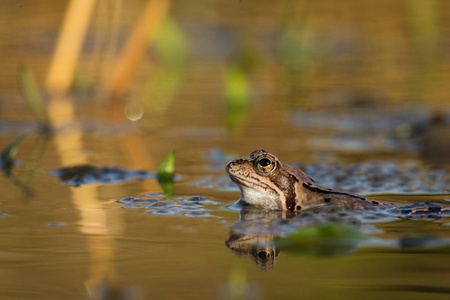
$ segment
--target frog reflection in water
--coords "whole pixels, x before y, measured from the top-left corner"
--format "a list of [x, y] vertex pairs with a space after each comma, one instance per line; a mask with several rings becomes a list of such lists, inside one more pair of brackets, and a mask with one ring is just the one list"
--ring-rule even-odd
[[256, 264], [260, 270], [267, 271], [274, 268], [280, 250], [271, 242], [277, 237], [269, 234], [253, 235], [239, 234], [232, 232], [229, 238], [225, 243], [228, 248], [238, 256], [250, 255], [253, 260]]
[[[249, 206], [241, 208], [240, 215], [240, 222], [233, 225], [228, 240], [224, 243], [233, 253], [239, 256], [249, 255], [256, 264], [260, 270], [267, 271], [273, 269], [274, 266], [280, 252], [273, 242], [277, 237], [277, 235], [268, 231], [260, 230], [262, 228], [250, 228], [251, 225], [247, 227], [248, 224], [256, 224], [266, 226], [268, 227], [271, 222], [275, 220], [283, 220], [285, 216], [285, 213], [281, 211], [273, 211], [259, 209]], [[238, 224], [244, 227], [239, 228]]]
[[[229, 239], [226, 242], [226, 246], [235, 253], [241, 255], [246, 254], [251, 256], [259, 268], [263, 270], [269, 270], [273, 268], [280, 252], [272, 242], [281, 235], [287, 235], [282, 227], [289, 227], [287, 233], [312, 226], [319, 226], [329, 223], [344, 223], [358, 227], [362, 226], [364, 220], [371, 222], [377, 219], [386, 221], [402, 217], [417, 219], [429, 218], [434, 219], [450, 216], [450, 209], [437, 204], [429, 203], [417, 203], [409, 205], [400, 206], [389, 203], [383, 203], [341, 190], [324, 188], [317, 184], [302, 171], [280, 162], [276, 156], [264, 150], [254, 150], [248, 158], [236, 159], [227, 164], [226, 170], [232, 181], [238, 185], [241, 193], [241, 199], [236, 203], [241, 206], [240, 217], [240, 222], [233, 224]], [[350, 244], [348, 248], [338, 250], [345, 253], [353, 252], [357, 248], [356, 244]]]
[[[280, 237], [286, 236], [303, 229], [314, 227], [321, 227], [331, 223], [340, 223], [357, 228], [371, 231], [372, 225], [364, 223], [349, 212], [342, 211], [335, 207], [325, 207], [312, 211], [293, 212], [289, 211], [273, 210], [266, 210], [251, 206], [243, 206], [240, 212], [240, 221], [230, 226], [231, 229], [229, 239], [224, 243], [233, 253], [239, 256], [249, 255], [261, 271], [268, 271], [273, 269], [281, 251], [280, 246], [277, 242]], [[351, 253], [358, 249], [361, 245], [357, 239], [349, 239], [345, 236], [343, 240], [336, 241], [335, 245], [328, 240], [325, 244], [318, 241], [311, 243], [306, 243], [304, 249], [295, 251], [318, 255], [339, 255]], [[366, 219], [370, 222], [370, 216]], [[371, 215], [373, 218], [377, 213]]]

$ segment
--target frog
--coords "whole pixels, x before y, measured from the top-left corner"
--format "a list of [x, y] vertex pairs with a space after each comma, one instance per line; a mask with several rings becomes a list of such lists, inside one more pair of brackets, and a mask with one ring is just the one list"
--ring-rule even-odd
[[226, 165], [225, 169], [230, 178], [239, 188], [241, 197], [236, 205], [241, 206], [251, 206], [258, 207], [268, 210], [278, 210], [288, 212], [296, 212], [333, 206], [344, 210], [359, 211], [371, 211], [378, 210], [389, 211], [395, 214], [406, 216], [450, 216], [450, 207], [428, 202], [401, 206], [390, 203], [386, 203], [372, 199], [340, 189], [323, 187], [305, 174], [302, 170], [281, 162], [275, 155], [263, 149], [256, 149], [251, 152], [249, 158], [240, 158], [232, 160]]

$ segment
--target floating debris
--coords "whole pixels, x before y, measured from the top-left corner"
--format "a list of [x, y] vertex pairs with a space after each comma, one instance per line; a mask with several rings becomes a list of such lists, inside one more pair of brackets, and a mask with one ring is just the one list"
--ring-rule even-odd
[[145, 171], [128, 171], [118, 167], [97, 167], [90, 165], [79, 165], [81, 166], [66, 167], [50, 172], [50, 175], [57, 176], [65, 184], [77, 187], [89, 184], [116, 184], [137, 179], [138, 180], [155, 179], [155, 176]]
[[220, 205], [220, 202], [209, 200], [201, 196], [192, 196], [188, 198], [176, 197], [168, 197], [163, 195], [155, 197], [147, 198], [145, 195], [140, 197], [127, 197], [116, 201], [117, 203], [126, 204], [121, 208], [128, 209], [144, 209], [147, 214], [156, 215], [165, 215], [176, 216], [193, 217], [197, 218], [202, 217], [217, 217], [209, 213], [210, 209], [206, 206]]
[[428, 248], [435, 248], [446, 247], [450, 246], [450, 240], [441, 237], [429, 235], [410, 234], [403, 237], [399, 241], [399, 246], [401, 249], [416, 250], [422, 250]]
[[305, 166], [299, 167], [309, 176], [324, 186], [334, 186], [357, 193], [363, 193], [367, 194], [374, 193], [421, 193], [425, 194], [430, 193], [445, 193], [450, 191], [450, 180], [445, 169], [427, 168], [415, 163], [401, 163], [371, 162], [366, 163], [341, 164], [331, 165], [322, 164]]
[[59, 228], [63, 228], [67, 226], [66, 225], [64, 222], [49, 222], [51, 223], [47, 223], [46, 226], [51, 227]]

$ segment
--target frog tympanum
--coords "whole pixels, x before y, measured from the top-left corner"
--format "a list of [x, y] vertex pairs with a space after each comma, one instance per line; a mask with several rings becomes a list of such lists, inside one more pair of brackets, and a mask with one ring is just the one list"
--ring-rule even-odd
[[348, 192], [336, 189], [325, 188], [317, 184], [302, 171], [286, 164], [281, 163], [276, 156], [264, 150], [260, 149], [252, 152], [249, 158], [239, 158], [227, 163], [226, 170], [232, 181], [237, 184], [241, 192], [241, 198], [239, 202], [244, 205], [257, 206], [270, 210], [297, 211], [318, 208], [326, 206], [333, 206], [348, 210], [370, 210], [389, 209], [402, 215], [421, 214], [440, 214], [450, 212], [450, 208], [431, 203], [425, 203], [409, 206], [398, 206], [373, 200]]

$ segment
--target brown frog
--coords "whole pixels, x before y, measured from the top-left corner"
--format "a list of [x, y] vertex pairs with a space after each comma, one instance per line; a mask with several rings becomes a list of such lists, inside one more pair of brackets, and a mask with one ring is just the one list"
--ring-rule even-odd
[[241, 192], [240, 203], [244, 205], [258, 206], [270, 210], [294, 211], [331, 206], [338, 207], [347, 210], [369, 210], [388, 209], [402, 215], [413, 214], [439, 214], [450, 211], [448, 207], [444, 208], [437, 204], [428, 203], [406, 206], [398, 206], [388, 203], [383, 203], [341, 190], [325, 188], [317, 184], [302, 171], [286, 164], [281, 163], [276, 156], [264, 150], [260, 149], [252, 152], [249, 158], [239, 158], [227, 163], [226, 170], [232, 181], [237, 184]]

